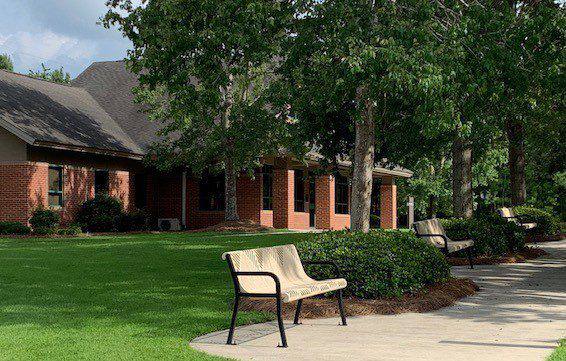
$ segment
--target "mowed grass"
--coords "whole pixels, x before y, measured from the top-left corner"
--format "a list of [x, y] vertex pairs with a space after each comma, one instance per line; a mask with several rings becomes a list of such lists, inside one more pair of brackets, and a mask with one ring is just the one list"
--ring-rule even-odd
[[[105, 236], [69, 239], [0, 239], [0, 359], [13, 360], [122, 360], [189, 359], [208, 360], [219, 359], [193, 350], [189, 346], [189, 341], [199, 335], [229, 327], [233, 290], [227, 266], [220, 255], [227, 250], [250, 248], [297, 242], [304, 238], [304, 234], [221, 235], [217, 234], [150, 234], [152, 235]], [[241, 312], [239, 318], [239, 324], [266, 321], [270, 316], [265, 314]]]

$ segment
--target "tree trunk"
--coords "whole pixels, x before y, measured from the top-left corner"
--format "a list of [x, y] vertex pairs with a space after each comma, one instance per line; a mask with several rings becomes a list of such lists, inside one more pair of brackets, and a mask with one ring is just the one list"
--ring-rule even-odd
[[454, 140], [452, 147], [452, 164], [453, 186], [453, 208], [454, 216], [464, 218], [471, 218], [473, 213], [472, 177], [472, 152], [470, 143], [458, 135], [457, 135]]
[[524, 135], [523, 124], [519, 121], [508, 120], [506, 123], [506, 128], [509, 145], [508, 152], [508, 163], [510, 175], [511, 199], [512, 206], [516, 206], [524, 204], [526, 199], [525, 162]]
[[239, 221], [239, 216], [237, 210], [237, 198], [236, 194], [237, 180], [237, 173], [234, 167], [233, 162], [231, 158], [227, 158], [224, 163], [225, 163], [225, 221]]
[[[226, 138], [226, 156], [224, 161], [225, 171], [225, 221], [239, 221], [239, 216], [237, 210], [237, 205], [236, 188], [238, 171], [235, 168], [233, 160], [231, 156], [234, 145], [234, 140], [230, 138]], [[231, 73], [229, 76], [229, 82], [224, 91], [224, 113], [222, 118], [224, 127], [227, 131], [231, 125], [230, 119], [233, 102], [233, 82], [234, 78]]]
[[370, 226], [370, 216], [372, 185], [372, 174], [374, 166], [375, 138], [375, 127], [373, 115], [373, 103], [367, 99], [363, 104], [362, 120], [355, 123], [355, 143], [353, 169], [352, 184], [351, 215], [351, 227], [352, 231], [356, 231], [369, 232]]

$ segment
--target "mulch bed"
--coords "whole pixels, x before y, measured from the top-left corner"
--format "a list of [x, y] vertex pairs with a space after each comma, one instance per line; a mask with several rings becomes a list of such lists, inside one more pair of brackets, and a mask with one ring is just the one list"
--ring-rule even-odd
[[265, 232], [274, 230], [274, 228], [266, 227], [259, 224], [255, 222], [248, 220], [243, 220], [239, 221], [229, 221], [223, 222], [203, 229], [195, 230], [198, 232], [236, 232], [254, 233], [257, 232]]
[[[423, 290], [415, 294], [405, 295], [400, 298], [386, 298], [371, 300], [352, 298], [345, 298], [344, 303], [346, 316], [359, 316], [376, 314], [387, 315], [411, 312], [428, 312], [452, 305], [462, 298], [475, 294], [480, 288], [470, 279], [463, 278], [461, 279], [453, 279], [427, 287]], [[308, 298], [303, 300], [303, 305], [300, 318], [326, 318], [339, 316], [336, 298]], [[276, 313], [276, 306], [273, 299], [245, 298], [241, 302], [240, 310], [251, 311], [258, 311]], [[297, 302], [283, 303], [283, 317], [288, 320], [293, 318]]]
[[527, 243], [533, 243], [548, 242], [565, 240], [566, 238], [566, 233], [559, 233], [561, 234], [551, 235], [546, 235], [528, 234], [525, 239], [526, 244]]
[[[547, 255], [548, 253], [542, 249], [538, 248], [530, 247], [525, 247], [525, 249], [517, 253], [509, 254], [497, 257], [489, 257], [485, 256], [479, 257], [474, 258], [474, 264], [481, 265], [490, 265], [506, 263], [522, 263], [532, 259]], [[469, 264], [466, 258], [449, 257], [448, 260], [451, 265], [456, 266], [466, 266]]]

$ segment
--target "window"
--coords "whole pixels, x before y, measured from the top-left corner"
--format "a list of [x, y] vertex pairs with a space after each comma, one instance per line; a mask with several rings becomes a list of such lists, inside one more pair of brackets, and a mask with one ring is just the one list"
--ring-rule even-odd
[[296, 212], [305, 212], [305, 193], [304, 178], [304, 174], [302, 170], [294, 170], [294, 193], [295, 203], [294, 207]]
[[263, 195], [262, 193], [263, 201], [263, 210], [273, 210], [273, 166], [269, 165], [264, 165], [262, 169], [262, 185]]
[[49, 166], [48, 173], [48, 202], [50, 206], [57, 207], [63, 207], [63, 171], [62, 167], [58, 166]]
[[337, 174], [335, 180], [335, 214], [349, 214], [349, 188], [348, 179], [344, 176]]
[[95, 171], [95, 196], [103, 194], [108, 194], [109, 192], [109, 172], [106, 170], [99, 170]]
[[201, 179], [199, 183], [199, 206], [200, 210], [209, 211], [220, 211], [225, 209], [225, 186], [224, 175], [220, 175], [218, 176], [206, 176]]

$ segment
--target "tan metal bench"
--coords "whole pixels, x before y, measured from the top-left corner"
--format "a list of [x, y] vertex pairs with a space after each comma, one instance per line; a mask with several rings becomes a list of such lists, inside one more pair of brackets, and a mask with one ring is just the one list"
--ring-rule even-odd
[[304, 262], [306, 264], [315, 264], [333, 266], [338, 278], [318, 281], [311, 278], [305, 272], [297, 251], [294, 245], [287, 245], [230, 252], [223, 253], [222, 258], [228, 262], [235, 290], [235, 300], [227, 344], [233, 344], [235, 326], [240, 298], [247, 297], [276, 298], [278, 324], [282, 343], [281, 347], [287, 347], [286, 339], [282, 316], [282, 302], [298, 301], [293, 324], [298, 324], [303, 299], [333, 291], [338, 291], [338, 304], [343, 326], [347, 324], [343, 307], [342, 289], [346, 287], [347, 283], [345, 279], [341, 278], [338, 267], [332, 261]]
[[467, 255], [470, 266], [473, 270], [473, 257], [472, 252], [474, 244], [474, 240], [468, 240], [454, 241], [448, 238], [443, 227], [438, 219], [430, 219], [428, 220], [414, 222], [413, 227], [417, 236], [424, 239], [436, 247], [441, 249], [442, 252], [446, 255], [456, 252], [466, 250]]
[[534, 229], [537, 225], [537, 223], [525, 221], [525, 217], [515, 214], [515, 213], [512, 208], [503, 207], [498, 210], [500, 216], [510, 222], [513, 222], [522, 227], [526, 230]]

